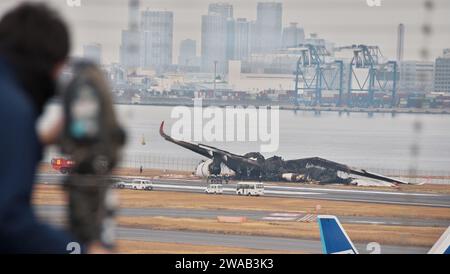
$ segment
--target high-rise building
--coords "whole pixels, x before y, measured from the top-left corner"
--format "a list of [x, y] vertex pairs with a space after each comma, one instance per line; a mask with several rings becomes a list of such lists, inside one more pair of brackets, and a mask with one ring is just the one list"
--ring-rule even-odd
[[121, 39], [120, 54], [120, 64], [124, 67], [128, 69], [137, 69], [140, 65], [140, 43], [139, 20], [139, 11], [140, 9], [139, 4], [139, 0], [130, 0], [128, 10], [128, 29], [122, 31]]
[[202, 44], [201, 48], [202, 70], [206, 72], [212, 72], [216, 66], [216, 68], [218, 73], [227, 73], [228, 60], [234, 59], [235, 35], [235, 22], [233, 18], [233, 5], [226, 3], [213, 3], [208, 6], [208, 15], [204, 15], [202, 18]]
[[217, 13], [210, 13], [207, 15], [202, 15], [202, 36], [201, 48], [202, 66], [202, 70], [206, 72], [213, 72], [215, 64], [217, 67], [217, 71], [220, 73], [226, 73], [227, 53], [227, 42], [228, 26], [226, 18]]
[[83, 58], [87, 59], [97, 64], [101, 64], [102, 60], [102, 48], [100, 44], [96, 43], [90, 43], [92, 44], [87, 44], [83, 46]]
[[257, 5], [257, 18], [255, 24], [255, 28], [251, 28], [254, 33], [252, 33], [253, 39], [252, 51], [256, 53], [266, 53], [281, 48], [282, 28], [282, 3], [276, 2], [259, 2]]
[[290, 23], [290, 26], [283, 29], [282, 40], [282, 47], [284, 48], [295, 47], [304, 42], [305, 36], [305, 34], [303, 28], [299, 28], [297, 23]]
[[259, 40], [258, 33], [257, 22], [255, 21], [250, 21], [249, 24], [249, 44], [250, 42], [249, 49], [249, 55], [251, 55], [254, 53], [258, 52]]
[[396, 54], [397, 62], [399, 62], [403, 61], [404, 49], [404, 42], [405, 28], [404, 24], [400, 24], [398, 25], [397, 36], [397, 49]]
[[226, 51], [227, 67], [228, 65], [228, 60], [232, 60], [235, 59], [235, 45], [236, 21], [232, 18], [227, 18], [227, 24]]
[[250, 22], [243, 18], [238, 18], [235, 22], [234, 48], [234, 59], [239, 60], [244, 60], [248, 59], [250, 52]]
[[138, 30], [139, 28], [139, 19], [140, 5], [139, 0], [129, 0], [128, 9], [128, 29], [131, 30]]
[[140, 32], [136, 30], [123, 30], [121, 35], [120, 58], [120, 64], [124, 67], [128, 69], [137, 68], [140, 66]]
[[416, 92], [427, 92], [432, 91], [433, 87], [434, 64], [433, 62], [419, 61], [403, 61], [399, 63], [399, 90], [403, 92], [411, 93]]
[[450, 51], [449, 49], [445, 49], [442, 57], [437, 58], [435, 61], [435, 67], [434, 86], [434, 90], [437, 92], [449, 92], [450, 94]]
[[144, 68], [163, 69], [172, 64], [173, 36], [173, 13], [169, 11], [156, 11], [146, 10], [141, 13], [141, 56], [141, 66]]
[[180, 45], [178, 61], [178, 65], [183, 66], [192, 66], [196, 65], [196, 58], [197, 60], [196, 51], [196, 41], [191, 39], [186, 39], [181, 41]]
[[324, 46], [328, 53], [330, 53], [332, 56], [334, 53], [334, 42], [329, 41], [322, 38], [316, 33], [310, 33], [310, 37], [309, 38], [305, 38], [304, 41], [305, 44], [310, 44], [316, 46]]
[[215, 13], [220, 15], [226, 18], [233, 18], [233, 7], [231, 4], [227, 3], [210, 3], [208, 7], [208, 13]]

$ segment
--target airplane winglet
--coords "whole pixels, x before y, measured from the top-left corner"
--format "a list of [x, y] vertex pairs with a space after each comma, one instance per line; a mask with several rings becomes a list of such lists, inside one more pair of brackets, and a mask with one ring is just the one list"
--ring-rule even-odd
[[168, 136], [165, 134], [164, 129], [164, 121], [162, 121], [160, 127], [159, 132], [162, 137], [166, 139], [167, 139]]
[[428, 254], [450, 254], [450, 225], [446, 230], [441, 236], [438, 240], [429, 251]]
[[317, 218], [319, 226], [323, 253], [326, 254], [358, 254], [358, 252], [339, 221], [336, 216], [328, 215], [318, 215]]

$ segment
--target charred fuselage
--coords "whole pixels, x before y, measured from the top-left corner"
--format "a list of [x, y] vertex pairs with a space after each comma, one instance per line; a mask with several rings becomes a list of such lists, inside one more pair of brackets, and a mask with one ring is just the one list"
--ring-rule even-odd
[[207, 173], [201, 175], [220, 175], [224, 165], [233, 171], [234, 179], [243, 180], [278, 181], [308, 182], [331, 183], [339, 183], [346, 184], [352, 181], [351, 175], [360, 176], [392, 183], [407, 183], [392, 178], [372, 173], [362, 169], [356, 169], [349, 166], [317, 157], [297, 159], [293, 160], [284, 160], [278, 156], [274, 156], [266, 159], [263, 155], [257, 152], [251, 152], [244, 155], [239, 155], [213, 147], [206, 145], [177, 140], [164, 133], [164, 122], [162, 122], [160, 128], [160, 134], [164, 139], [197, 153], [209, 159], [208, 161], [202, 163], [202, 165], [207, 164]]

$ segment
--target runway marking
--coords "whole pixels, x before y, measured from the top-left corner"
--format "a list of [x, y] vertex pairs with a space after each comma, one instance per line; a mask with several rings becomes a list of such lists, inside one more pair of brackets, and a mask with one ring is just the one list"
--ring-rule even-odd
[[386, 222], [374, 221], [347, 221], [347, 223], [354, 223], [369, 224], [386, 224]]
[[[380, 200], [374, 200], [356, 199], [336, 198], [325, 198], [324, 200], [338, 201], [353, 202], [373, 203], [384, 204], [408, 205], [421, 206], [440, 207], [449, 208], [450, 206], [450, 205], [444, 204], [433, 204], [427, 203], [407, 202], [403, 202]], [[317, 198], [320, 199], [322, 198]]]
[[265, 190], [265, 193], [270, 194], [274, 194], [291, 195], [323, 195], [325, 194], [326, 196], [326, 193], [308, 192], [301, 192], [287, 191], [269, 190]]
[[285, 217], [297, 217], [301, 216], [301, 214], [295, 213], [273, 213], [269, 214], [270, 216]]
[[153, 186], [156, 187], [171, 188], [186, 189], [203, 190], [205, 189], [205, 187], [195, 186], [188, 186], [182, 185], [184, 186], [179, 185], [161, 184], [155, 184], [154, 182]]
[[297, 222], [315, 222], [317, 220], [317, 216], [313, 214], [307, 214], [301, 218], [297, 219]]
[[290, 189], [303, 190], [322, 191], [335, 192], [359, 193], [364, 194], [383, 194], [390, 195], [411, 196], [427, 196], [432, 197], [437, 196], [441, 196], [443, 195], [424, 193], [415, 193], [397, 192], [379, 191], [357, 190], [332, 189], [324, 188], [314, 188], [298, 187], [276, 186], [266, 186], [264, 187], [269, 188]]
[[276, 217], [269, 216], [261, 218], [264, 220], [277, 221], [293, 221], [297, 218], [293, 217]]
[[[155, 184], [154, 182], [153, 186], [156, 187], [169, 188], [178, 189], [182, 189], [201, 190], [203, 191], [207, 188], [203, 186], [197, 186], [181, 185], [161, 184]], [[265, 192], [265, 193], [270, 194], [275, 194], [294, 195], [322, 195], [326, 193], [305, 192], [284, 191], [270, 190], [266, 191]], [[223, 191], [231, 192], [235, 192], [237, 190], [234, 188], [223, 188]]]

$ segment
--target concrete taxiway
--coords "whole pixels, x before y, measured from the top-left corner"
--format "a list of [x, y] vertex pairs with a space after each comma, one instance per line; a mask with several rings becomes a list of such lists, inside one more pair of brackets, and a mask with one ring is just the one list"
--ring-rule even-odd
[[[209, 245], [235, 247], [256, 249], [269, 250], [292, 251], [296, 251], [308, 253], [322, 253], [321, 244], [319, 240], [307, 240], [292, 238], [271, 237], [263, 236], [234, 235], [198, 232], [176, 231], [165, 231], [130, 228], [126, 228], [120, 227], [117, 232], [120, 239], [153, 242], [180, 243], [185, 243], [201, 245]], [[415, 247], [381, 245], [381, 253], [406, 254], [423, 254], [427, 252], [428, 248]], [[356, 244], [356, 248], [362, 253], [369, 253], [366, 250], [366, 244]]]
[[[305, 253], [321, 253], [321, 243], [317, 240], [309, 240], [293, 238], [245, 235], [237, 235], [217, 233], [196, 232], [165, 230], [158, 230], [123, 227], [117, 227], [116, 232], [118, 240], [127, 240], [149, 242], [180, 243], [198, 245], [208, 245], [243, 248], [276, 251], [289, 251]], [[65, 221], [64, 206], [37, 206], [37, 214], [46, 221], [54, 224], [60, 226], [64, 225]], [[422, 254], [427, 252], [428, 248], [401, 246], [381, 245], [381, 253], [416, 254]], [[142, 211], [135, 211], [132, 209], [121, 209], [119, 214], [124, 215], [145, 213]], [[366, 243], [360, 243], [355, 245], [361, 253], [368, 253]], [[154, 214], [150, 210], [147, 214]], [[175, 214], [181, 214], [184, 212], [178, 212]]]
[[[263, 221], [283, 221], [300, 222], [305, 221], [310, 222], [315, 221], [314, 215], [304, 213], [257, 211], [252, 210], [196, 209], [174, 208], [121, 208], [117, 211], [119, 216], [150, 217], [155, 217], [159, 216], [175, 218], [205, 218], [214, 219], [218, 216], [240, 216], [245, 217], [250, 220]], [[359, 216], [338, 216], [341, 222], [345, 224], [377, 224], [384, 225], [407, 226], [440, 227], [448, 227], [450, 224], [450, 220], [434, 219], [415, 219], [403, 218], [381, 217]], [[63, 219], [65, 215], [65, 207], [54, 205], [40, 205], [35, 207], [38, 214], [42, 217], [48, 219]]]

